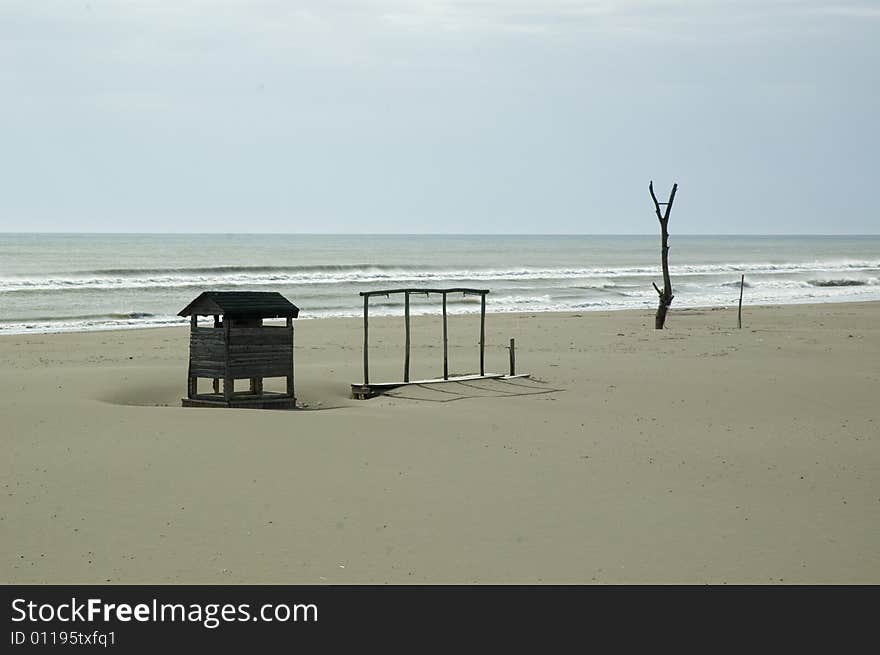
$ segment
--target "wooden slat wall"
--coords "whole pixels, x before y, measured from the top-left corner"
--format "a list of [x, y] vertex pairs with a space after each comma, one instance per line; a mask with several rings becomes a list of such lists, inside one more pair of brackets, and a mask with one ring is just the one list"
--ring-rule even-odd
[[192, 360], [191, 375], [196, 377], [211, 378], [215, 378], [219, 379], [224, 377], [226, 368], [224, 362], [214, 362], [203, 360]]
[[291, 368], [290, 363], [276, 363], [265, 364], [251, 363], [239, 365], [231, 365], [230, 369], [231, 377], [237, 379], [263, 377], [285, 377], [290, 375]]
[[265, 326], [258, 328], [232, 328], [230, 332], [232, 344], [244, 345], [275, 344], [291, 344], [291, 330], [284, 326]]
[[191, 375], [197, 377], [224, 378], [228, 375], [232, 379], [293, 376], [293, 329], [283, 326], [267, 326], [260, 328], [233, 328], [229, 330], [230, 340], [228, 351], [223, 328], [196, 328], [191, 331], [190, 349]]
[[280, 377], [292, 375], [293, 361], [293, 336], [292, 329], [285, 326], [265, 326], [261, 328], [233, 328], [230, 332], [229, 357], [230, 372], [234, 378]]
[[191, 330], [190, 345], [191, 375], [197, 377], [223, 377], [225, 372], [225, 353], [224, 334], [222, 329], [197, 327]]

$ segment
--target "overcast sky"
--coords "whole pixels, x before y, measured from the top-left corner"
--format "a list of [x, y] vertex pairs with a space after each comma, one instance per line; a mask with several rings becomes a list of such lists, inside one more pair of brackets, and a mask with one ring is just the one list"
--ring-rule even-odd
[[675, 233], [879, 233], [880, 1], [789, 0], [0, 0], [0, 231], [603, 233], [655, 233], [657, 226], [647, 189], [649, 178], [664, 195], [675, 180], [680, 186], [670, 226]]

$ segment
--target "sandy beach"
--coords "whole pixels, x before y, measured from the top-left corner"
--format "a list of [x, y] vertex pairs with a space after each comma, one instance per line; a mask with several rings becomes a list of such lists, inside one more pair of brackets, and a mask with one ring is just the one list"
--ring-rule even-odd
[[[299, 320], [296, 324], [296, 389], [306, 412], [183, 408], [188, 344], [186, 328], [5, 336], [0, 339], [0, 441], [0, 562], [7, 583], [880, 583], [880, 303], [746, 307], [743, 329], [737, 330], [735, 308], [682, 311], [673, 307], [664, 332], [654, 331], [652, 312], [489, 314], [487, 328], [487, 369], [505, 372], [508, 340], [516, 337], [518, 369], [532, 373], [534, 381], [413, 388], [366, 402], [349, 399], [349, 384], [361, 380], [361, 322], [356, 319]], [[401, 378], [403, 329], [400, 318], [372, 320], [371, 374], [375, 380]], [[413, 329], [413, 377], [434, 377], [442, 370], [439, 320], [417, 316]], [[457, 316], [450, 320], [450, 371], [472, 373], [477, 366], [478, 317]]]

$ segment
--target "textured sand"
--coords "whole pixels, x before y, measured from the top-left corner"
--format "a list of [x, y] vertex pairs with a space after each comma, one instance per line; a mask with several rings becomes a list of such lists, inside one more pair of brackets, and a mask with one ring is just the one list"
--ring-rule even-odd
[[[654, 332], [650, 312], [488, 316], [488, 369], [505, 370], [507, 338], [517, 337], [519, 370], [529, 370], [544, 383], [451, 385], [443, 390], [416, 388], [370, 401], [348, 400], [349, 382], [360, 380], [361, 334], [359, 320], [297, 321], [297, 396], [314, 411], [285, 412], [179, 408], [185, 385], [187, 334], [185, 329], [0, 337], [0, 555], [2, 582], [47, 583], [278, 583], [485, 582], [880, 583], [880, 303], [747, 309], [744, 330], [735, 329], [735, 310], [671, 311], [666, 332]], [[403, 329], [399, 318], [371, 322], [373, 379], [401, 377]], [[439, 322], [418, 316], [413, 332], [415, 378], [440, 372]], [[477, 317], [455, 317], [452, 321], [451, 371], [471, 372], [476, 368]]]

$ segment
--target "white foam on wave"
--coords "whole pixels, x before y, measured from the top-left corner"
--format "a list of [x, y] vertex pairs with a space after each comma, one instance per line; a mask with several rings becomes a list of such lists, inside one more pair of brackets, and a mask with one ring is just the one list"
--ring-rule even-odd
[[[337, 266], [268, 267], [226, 266], [184, 269], [107, 269], [70, 274], [33, 276], [10, 275], [0, 278], [0, 333], [62, 332], [180, 325], [185, 321], [171, 314], [197, 292], [210, 288], [244, 288], [280, 290], [302, 306], [301, 318], [359, 316], [362, 308], [357, 292], [362, 287], [437, 286], [477, 286], [492, 289], [487, 305], [490, 312], [519, 312], [586, 311], [647, 308], [656, 306], [656, 295], [650, 282], [660, 280], [659, 266], [534, 267], [458, 267], [343, 265]], [[737, 302], [740, 275], [745, 274], [747, 304], [789, 304], [880, 299], [880, 262], [867, 260], [827, 260], [781, 263], [724, 263], [679, 265], [671, 267], [677, 307], [721, 306]], [[371, 305], [372, 316], [402, 315], [402, 302], [393, 297], [389, 299], [376, 298]], [[449, 311], [463, 314], [479, 312], [479, 298], [449, 297]], [[415, 316], [439, 311], [435, 302], [414, 296], [412, 310]], [[135, 307], [135, 311], [98, 313], [109, 307]], [[46, 306], [59, 311], [59, 316], [47, 316]]]
[[[620, 278], [642, 278], [658, 275], [658, 268], [653, 266], [591, 267], [558, 267], [488, 268], [423, 269], [419, 267], [375, 266], [345, 267], [315, 267], [268, 269], [264, 267], [218, 267], [202, 269], [168, 269], [174, 271], [156, 275], [152, 270], [123, 269], [129, 272], [123, 275], [70, 274], [29, 277], [9, 276], [0, 278], [0, 293], [35, 293], [113, 289], [192, 288], [253, 286], [366, 284], [394, 281], [425, 283], [454, 280], [488, 281], [567, 280], [601, 280], [605, 284], [614, 284]], [[674, 265], [669, 268], [673, 276], [717, 276], [725, 274], [774, 275], [817, 273], [824, 275], [859, 272], [867, 274], [880, 272], [880, 261], [825, 261], [780, 263], [735, 263]]]
[[[557, 297], [550, 294], [522, 296], [489, 297], [487, 309], [493, 313], [610, 311], [640, 309], [651, 311], [656, 307], [656, 293], [652, 290], [629, 297], [615, 296], [603, 297]], [[22, 334], [111, 330], [179, 326], [186, 326], [186, 320], [171, 314], [135, 318], [96, 318], [85, 320], [59, 318], [51, 320], [17, 320], [0, 324], [0, 334]], [[748, 305], [779, 305], [813, 303], [829, 303], [873, 300], [880, 301], [880, 285], [860, 286], [799, 288], [786, 293], [771, 289], [759, 290], [749, 289], [745, 300]], [[672, 308], [736, 306], [738, 294], [727, 288], [695, 294], [678, 293]], [[360, 318], [362, 310], [356, 301], [347, 306], [305, 308], [301, 311], [300, 320], [336, 317]], [[371, 316], [403, 316], [403, 303], [388, 302], [384, 304], [371, 305]], [[449, 313], [454, 315], [477, 314], [480, 307], [478, 303], [448, 304]], [[410, 305], [413, 316], [438, 315], [439, 307], [428, 303]]]

